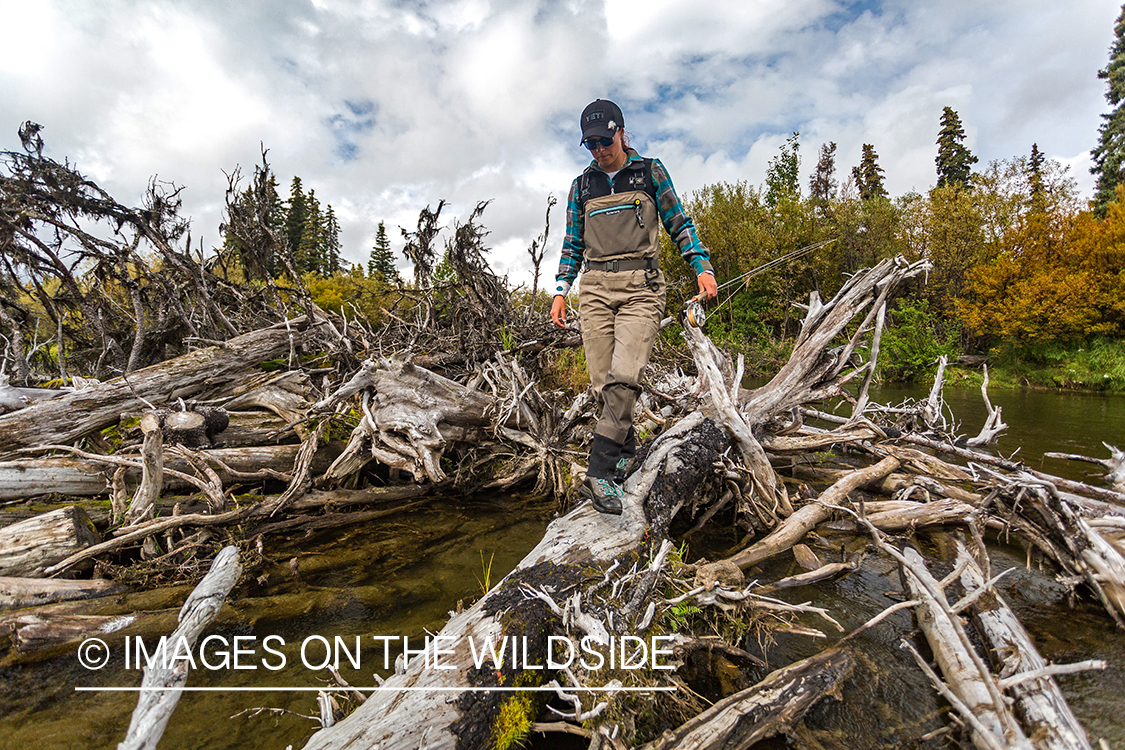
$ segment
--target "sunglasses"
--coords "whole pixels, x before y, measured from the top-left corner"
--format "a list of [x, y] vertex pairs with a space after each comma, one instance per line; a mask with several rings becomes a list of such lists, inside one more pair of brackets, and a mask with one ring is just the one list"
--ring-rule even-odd
[[614, 144], [614, 138], [610, 137], [592, 137], [583, 141], [582, 144], [588, 150], [592, 151], [599, 147], [604, 148], [608, 148]]

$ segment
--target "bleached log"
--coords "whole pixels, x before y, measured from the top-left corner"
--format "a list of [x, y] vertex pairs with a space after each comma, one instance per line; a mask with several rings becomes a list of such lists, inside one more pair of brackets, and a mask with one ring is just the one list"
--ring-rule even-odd
[[946, 356], [942, 354], [937, 361], [938, 367], [933, 384], [927, 398], [920, 406], [919, 415], [925, 425], [933, 429], [945, 430], [946, 422], [944, 414], [944, 401], [942, 396], [944, 381], [944, 373], [949, 360]]
[[849, 493], [867, 484], [880, 480], [900, 466], [898, 458], [888, 457], [873, 465], [850, 473], [827, 489], [816, 502], [810, 502], [798, 509], [776, 529], [766, 537], [726, 560], [744, 570], [790, 548], [804, 537], [807, 533], [830, 517], [832, 511], [830, 507], [844, 503]]
[[979, 723], [979, 727], [972, 734], [973, 744], [981, 750], [995, 750], [999, 748], [1022, 748], [1030, 750], [1032, 746], [1003, 700], [997, 699], [999, 691], [990, 673], [983, 669], [979, 658], [972, 653], [959, 623], [949, 613], [947, 603], [936, 598], [942, 595], [937, 581], [929, 574], [921, 554], [908, 546], [901, 553], [904, 560], [904, 579], [911, 597], [921, 602], [916, 609], [918, 623], [928, 642], [946, 684]]
[[811, 401], [838, 395], [844, 383], [860, 373], [843, 374], [851, 359], [842, 352], [833, 353], [829, 351], [832, 342], [850, 323], [857, 314], [876, 301], [879, 296], [906, 280], [922, 273], [930, 267], [926, 260], [910, 264], [900, 257], [882, 260], [877, 266], [858, 273], [851, 277], [832, 300], [809, 314], [802, 323], [802, 329], [790, 358], [770, 382], [744, 396], [741, 409], [749, 424], [759, 424], [772, 416]]
[[[81, 497], [108, 495], [112, 465], [98, 461], [60, 456], [43, 458], [21, 458], [0, 462], [0, 500], [28, 499], [53, 494]], [[238, 475], [256, 475], [259, 481], [270, 477], [265, 470], [286, 474], [291, 471], [300, 446], [288, 444], [206, 449], [199, 453], [215, 460], [215, 468], [225, 486], [245, 478]], [[321, 445], [314, 460], [313, 472], [323, 473], [343, 448], [339, 442]], [[182, 459], [168, 455], [164, 467], [181, 472], [191, 472], [190, 465]], [[192, 485], [182, 480], [166, 475], [161, 492], [178, 490]], [[137, 467], [126, 469], [125, 480], [136, 483], [142, 471]], [[132, 461], [140, 466], [135, 456]], [[238, 474], [227, 471], [228, 467]]]
[[778, 453], [787, 452], [800, 453], [818, 451], [834, 445], [842, 445], [876, 439], [880, 436], [872, 427], [859, 426], [850, 429], [834, 430], [830, 432], [825, 431], [782, 436], [763, 434], [760, 440], [763, 447], [769, 451]]
[[230, 423], [227, 429], [221, 434], [221, 448], [233, 448], [249, 446], [274, 445], [285, 442], [291, 442], [299, 436], [290, 425], [290, 420], [286, 420], [269, 411], [235, 411], [227, 410]]
[[684, 337], [692, 351], [694, 359], [699, 367], [702, 387], [708, 394], [723, 423], [733, 435], [742, 455], [743, 463], [752, 473], [758, 494], [771, 506], [777, 504], [786, 516], [793, 512], [783, 483], [779, 482], [760, 443], [754, 436], [750, 425], [737, 408], [739, 385], [739, 378], [727, 378], [723, 371], [729, 369], [729, 361], [697, 327], [685, 326]]
[[279, 374], [262, 385], [240, 395], [224, 404], [227, 410], [243, 410], [253, 408], [264, 409], [275, 413], [287, 423], [292, 423], [303, 419], [311, 404], [308, 399], [314, 392], [306, 373], [299, 371], [292, 371]]
[[[1015, 710], [1027, 735], [1032, 738], [1037, 750], [1091, 750], [1087, 735], [1068, 705], [1054, 677], [1046, 674], [1032, 681], [1020, 683], [1008, 688], [1015, 699]], [[1002, 677], [1038, 672], [1047, 667], [1047, 663], [1038, 652], [1033, 641], [1002, 597], [994, 590], [983, 594], [972, 608], [975, 622]], [[968, 595], [977, 592], [985, 585], [984, 576], [972, 555], [958, 538], [954, 544], [954, 565], [963, 569], [959, 580]]]
[[1081, 461], [1098, 464], [1109, 470], [1105, 477], [1106, 481], [1118, 492], [1125, 492], [1125, 453], [1116, 447], [1103, 441], [1103, 445], [1110, 451], [1110, 459], [1101, 459], [1078, 454], [1051, 452], [1044, 453], [1044, 457]]
[[64, 601], [96, 598], [111, 595], [127, 589], [112, 581], [103, 579], [83, 580], [11, 577], [0, 577], [0, 610], [19, 609]]
[[179, 625], [160, 649], [162, 653], [144, 671], [138, 704], [133, 713], [125, 740], [118, 745], [118, 750], [155, 750], [181, 695], [180, 689], [187, 683], [188, 667], [185, 661], [172, 658], [185, 645], [187, 650], [193, 650], [199, 636], [218, 613], [230, 591], [237, 582], [242, 571], [236, 546], [228, 546], [217, 555], [208, 573], [188, 597], [180, 611]]
[[[944, 498], [925, 503], [906, 501], [873, 502], [866, 504], [867, 520], [882, 532], [894, 533], [931, 526], [967, 524], [978, 515], [977, 508], [950, 498]], [[829, 523], [828, 527], [837, 530], [858, 530], [856, 523], [851, 518]]]
[[153, 412], [147, 412], [141, 420], [141, 427], [144, 437], [142, 448], [142, 477], [133, 498], [125, 512], [123, 519], [126, 525], [132, 525], [141, 520], [152, 517], [155, 503], [159, 498], [163, 483], [164, 456], [163, 451], [163, 432], [159, 421]]
[[787, 588], [801, 587], [838, 576], [843, 573], [854, 571], [859, 567], [856, 561], [840, 563], [829, 563], [804, 573], [793, 575], [771, 583], [766, 584], [756, 589], [757, 592], [766, 593]]
[[46, 569], [73, 554], [100, 542], [99, 535], [85, 512], [77, 506], [69, 506], [48, 512], [0, 529], [0, 575], [19, 577], [44, 577]]
[[340, 479], [357, 470], [372, 457], [391, 467], [407, 471], [417, 478], [439, 483], [446, 478], [439, 462], [448, 439], [463, 436], [465, 429], [481, 429], [491, 424], [491, 409], [495, 408], [496, 399], [407, 362], [383, 359], [366, 361], [354, 377], [327, 398], [313, 405], [311, 412], [323, 412], [355, 394], [364, 391], [364, 418], [354, 431], [342, 456], [326, 473], [327, 480]]
[[[895, 472], [878, 482], [873, 482], [866, 486], [869, 491], [883, 495], [897, 497], [903, 499], [918, 496], [925, 498], [949, 497], [973, 506], [978, 506], [984, 497], [980, 494], [963, 489], [959, 486], [938, 481], [928, 476]], [[849, 474], [853, 470], [797, 464], [792, 469], [793, 475], [798, 478], [819, 482], [834, 482]]]
[[981, 387], [982, 396], [988, 415], [985, 423], [977, 436], [966, 441], [969, 446], [990, 445], [1008, 426], [1002, 421], [1002, 408], [998, 406], [994, 407], [989, 399], [987, 391], [989, 382], [988, 368], [985, 364], [983, 369], [984, 375]]
[[786, 734], [817, 703], [830, 695], [840, 700], [839, 690], [854, 668], [855, 659], [847, 649], [832, 648], [773, 672], [758, 684], [723, 699], [675, 730], [665, 732], [659, 739], [642, 746], [643, 750], [678, 750], [685, 747], [694, 750], [744, 750], [760, 740], [779, 734]]
[[292, 340], [302, 341], [308, 326], [302, 321], [291, 321], [287, 327], [283, 324], [237, 337], [221, 345], [200, 350], [131, 373], [126, 378], [117, 378], [86, 390], [73, 392], [0, 416], [0, 456], [9, 455], [16, 450], [46, 444], [68, 443], [91, 432], [117, 424], [122, 414], [140, 412], [146, 406], [142, 399], [152, 403], [167, 403], [223, 389], [239, 382], [247, 370], [288, 351]]

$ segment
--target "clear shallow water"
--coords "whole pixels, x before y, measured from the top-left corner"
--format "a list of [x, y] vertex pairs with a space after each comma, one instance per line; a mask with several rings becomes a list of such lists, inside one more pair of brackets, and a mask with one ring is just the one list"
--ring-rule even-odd
[[[1096, 474], [1099, 467], [1089, 463], [1043, 458], [1045, 452], [1058, 452], [1080, 454], [1095, 458], [1109, 458], [1109, 453], [1102, 443], [1125, 447], [1125, 395], [993, 389], [988, 393], [993, 405], [1001, 407], [1004, 421], [1010, 426], [999, 438], [993, 450], [1008, 457], [1018, 449], [1016, 457], [1032, 468], [1073, 479], [1084, 479], [1090, 474]], [[959, 433], [975, 437], [988, 417], [979, 388], [947, 388], [943, 394], [947, 405], [960, 425]], [[885, 404], [901, 403], [906, 398], [922, 399], [928, 395], [928, 389], [900, 386], [885, 386], [872, 391], [872, 399]]]
[[[212, 666], [221, 666], [223, 645], [229, 650], [238, 636], [243, 647], [256, 649], [239, 660], [240, 665], [255, 665], [257, 669], [201, 668], [191, 671], [188, 686], [218, 688], [325, 685], [329, 674], [305, 668], [300, 646], [307, 641], [305, 662], [317, 666], [326, 654], [318, 635], [334, 645], [337, 635], [350, 653], [359, 655], [359, 670], [341, 653], [340, 674], [354, 686], [374, 686], [373, 672], [386, 676], [383, 646], [372, 635], [397, 638], [388, 653], [391, 664], [401, 649], [401, 636], [420, 646], [426, 632], [437, 633], [459, 601], [468, 606], [481, 594], [486, 568], [491, 558], [490, 585], [494, 585], [540, 541], [553, 507], [544, 504], [501, 498], [489, 503], [436, 502], [427, 508], [381, 519], [367, 526], [331, 529], [314, 537], [266, 547], [265, 554], [277, 563], [255, 572], [259, 579], [242, 582], [208, 634], [218, 636], [206, 654]], [[73, 650], [57, 658], [0, 670], [0, 748], [16, 750], [111, 750], [123, 739], [138, 695], [134, 692], [75, 692], [75, 687], [138, 686], [141, 675], [137, 668], [126, 669], [124, 635], [141, 635], [147, 650], [175, 626], [175, 612], [171, 610], [142, 632], [135, 629], [104, 637], [113, 653], [107, 666], [95, 672], [81, 667]], [[316, 714], [315, 692], [222, 692], [184, 693], [159, 746], [164, 749], [275, 748], [300, 747], [316, 727], [310, 721], [289, 715], [229, 718], [246, 708], [276, 707], [307, 715]], [[143, 606], [126, 598], [105, 605], [113, 615]], [[271, 635], [270, 646], [285, 656], [286, 667], [275, 671], [264, 664], [280, 665], [281, 658], [266, 651], [262, 644]], [[288, 564], [293, 555], [298, 558], [300, 580], [294, 579]], [[177, 607], [190, 587], [183, 587], [167, 606]]]

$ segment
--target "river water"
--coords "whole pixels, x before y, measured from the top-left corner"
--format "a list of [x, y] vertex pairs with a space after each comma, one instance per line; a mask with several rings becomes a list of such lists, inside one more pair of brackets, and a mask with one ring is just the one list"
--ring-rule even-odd
[[[412, 649], [427, 632], [436, 633], [459, 602], [467, 606], [508, 571], [538, 542], [554, 510], [547, 504], [517, 495], [470, 501], [446, 499], [362, 526], [327, 530], [310, 537], [271, 543], [263, 552], [267, 560], [237, 588], [235, 599], [211, 629], [210, 667], [194, 669], [188, 685], [210, 691], [184, 694], [160, 748], [299, 748], [316, 725], [293, 714], [315, 715], [315, 692], [261, 689], [324, 686], [325, 645], [337, 651], [343, 676], [354, 685], [369, 686], [401, 650], [404, 636]], [[134, 650], [138, 638], [147, 650], [174, 627], [175, 613], [189, 586], [112, 598], [97, 607], [99, 615], [160, 611], [104, 638], [112, 658], [98, 671], [82, 667], [72, 647], [38, 661], [0, 665], [0, 748], [35, 750], [114, 748], [123, 737], [138, 694], [127, 691], [92, 692], [78, 688], [135, 688], [141, 680], [135, 657], [126, 665], [126, 644]], [[1110, 663], [1107, 671], [1060, 678], [1065, 695], [1092, 736], [1125, 750], [1125, 638], [1099, 608], [1080, 601], [1074, 604], [1048, 571], [1026, 568], [1022, 549], [997, 546], [993, 551], [995, 568], [1015, 568], [1001, 588], [1049, 660], [1061, 663], [1099, 657]], [[940, 735], [926, 742], [917, 739], [946, 725], [944, 708], [920, 672], [906, 661], [899, 643], [913, 631], [912, 616], [904, 611], [859, 639], [863, 655], [857, 676], [844, 687], [842, 702], [824, 701], [807, 720], [825, 747], [947, 747]], [[1124, 444], [1125, 397], [1006, 390], [990, 394], [1011, 427], [997, 447], [1005, 456], [1020, 448], [1018, 456], [1034, 468], [1081, 480], [1099, 468], [1090, 464], [1040, 459], [1045, 450], [1107, 457], [1101, 442]], [[900, 588], [891, 562], [869, 558], [860, 572], [833, 583], [785, 592], [788, 599], [826, 607], [849, 631], [896, 600]], [[770, 643], [743, 643], [776, 664], [818, 651], [840, 635], [814, 617], [801, 624], [825, 631], [826, 639], [780, 634]], [[964, 433], [974, 435], [986, 417], [978, 390], [947, 389], [945, 396]], [[888, 404], [926, 396], [916, 388], [882, 388], [874, 398]], [[791, 561], [757, 572], [764, 577], [792, 573]], [[234, 716], [259, 707], [292, 712]]]

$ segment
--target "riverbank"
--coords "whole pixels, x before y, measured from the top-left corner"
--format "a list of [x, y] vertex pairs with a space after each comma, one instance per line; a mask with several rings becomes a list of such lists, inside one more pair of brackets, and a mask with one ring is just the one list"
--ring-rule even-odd
[[[983, 380], [983, 364], [987, 364], [991, 389], [1018, 389], [1023, 388], [1065, 391], [1125, 394], [1125, 340], [1096, 338], [1086, 342], [1067, 345], [1052, 343], [1018, 347], [1010, 344], [1001, 344], [992, 348], [980, 363], [958, 364], [959, 353], [954, 347], [933, 341], [922, 344], [916, 341], [907, 347], [897, 347], [889, 354], [890, 347], [884, 345], [882, 359], [887, 356], [889, 364], [879, 369], [883, 383], [930, 385], [936, 368], [934, 363], [939, 355], [946, 355], [951, 363], [946, 372], [946, 383], [952, 386], [979, 387]], [[721, 344], [746, 356], [747, 376], [769, 379], [787, 359], [793, 340], [760, 339], [738, 345], [726, 340]]]
[[[1080, 344], [1069, 345], [1047, 344], [1019, 348], [1004, 344], [992, 349], [987, 360], [991, 388], [1018, 388], [1023, 387], [1125, 394], [1125, 341], [1099, 338]], [[956, 366], [947, 371], [947, 383], [959, 385], [978, 385], [984, 376], [979, 368]]]

